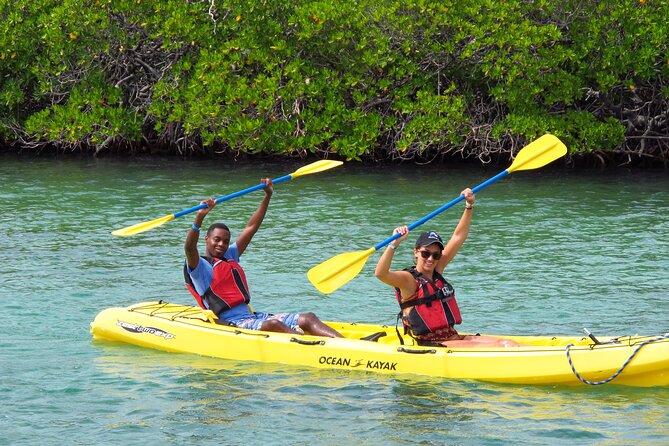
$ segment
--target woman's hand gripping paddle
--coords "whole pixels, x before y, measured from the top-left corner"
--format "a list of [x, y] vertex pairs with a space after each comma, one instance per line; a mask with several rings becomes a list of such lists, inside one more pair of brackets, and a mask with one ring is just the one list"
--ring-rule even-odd
[[[169, 221], [182, 216], [199, 210], [207, 206], [203, 203], [200, 205], [150, 221], [140, 223], [127, 227], [113, 231], [111, 235], [120, 236], [128, 236], [138, 234], [158, 227]], [[303, 167], [290, 174], [272, 180], [273, 185], [301, 176], [321, 172], [342, 165], [344, 162], [331, 160], [321, 160]], [[257, 185], [219, 198], [214, 201], [218, 204], [263, 188], [265, 184], [261, 183]]]
[[[364, 266], [367, 260], [373, 253], [401, 236], [401, 234], [397, 233], [371, 248], [364, 251], [348, 252], [337, 255], [310, 269], [307, 274], [308, 278], [318, 291], [327, 294], [331, 293], [357, 276]], [[477, 186], [471, 190], [475, 193], [490, 185], [517, 170], [529, 170], [541, 167], [565, 155], [567, 151], [566, 146], [555, 136], [546, 134], [523, 148], [516, 156], [511, 166], [507, 169]], [[412, 230], [464, 199], [464, 195], [460, 196], [417, 221], [407, 227]]]

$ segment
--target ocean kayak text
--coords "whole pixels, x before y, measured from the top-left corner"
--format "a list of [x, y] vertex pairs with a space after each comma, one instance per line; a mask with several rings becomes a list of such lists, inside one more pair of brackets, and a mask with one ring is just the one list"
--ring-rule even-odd
[[352, 364], [352, 360], [349, 358], [326, 356], [321, 356], [318, 363], [331, 365], [352, 367], [353, 368], [363, 366], [368, 369], [389, 370], [396, 371], [397, 362], [376, 361], [368, 360], [365, 364], [365, 360], [357, 360]]

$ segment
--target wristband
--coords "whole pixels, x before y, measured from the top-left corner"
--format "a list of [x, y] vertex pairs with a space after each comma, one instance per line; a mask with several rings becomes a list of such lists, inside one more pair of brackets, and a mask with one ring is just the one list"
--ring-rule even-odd
[[193, 223], [192, 222], [191, 228], [196, 231], [198, 232], [200, 231], [200, 227], [197, 226]]
[[397, 246], [396, 246], [391, 243], [392, 244], [388, 244], [388, 247], [394, 251], [397, 249]]
[[467, 202], [465, 205], [465, 209], [473, 209], [474, 205], [475, 204], [471, 204]]

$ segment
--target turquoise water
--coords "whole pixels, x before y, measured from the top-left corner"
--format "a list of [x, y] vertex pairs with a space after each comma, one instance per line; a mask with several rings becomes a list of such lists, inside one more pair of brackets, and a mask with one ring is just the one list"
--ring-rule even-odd
[[[0, 157], [0, 238], [5, 260], [0, 275], [1, 310], [0, 341], [0, 444], [279, 444], [284, 445], [469, 444], [666, 444], [669, 437], [669, 388], [514, 386], [407, 376], [398, 377], [241, 362], [167, 353], [90, 339], [89, 324], [103, 308], [159, 299], [188, 304], [193, 302], [182, 284], [182, 245], [191, 220], [189, 215], [144, 234], [126, 238], [111, 237], [110, 231], [182, 210], [209, 196], [219, 197], [255, 184], [262, 177], [288, 174], [307, 162], [246, 165], [152, 160], [21, 160]], [[669, 269], [669, 175], [665, 172], [543, 170], [515, 173], [479, 193], [472, 235], [446, 272], [456, 288], [465, 320], [461, 330], [494, 333], [580, 335], [584, 325], [596, 334], [668, 333]], [[257, 310], [314, 311], [324, 319], [394, 324], [396, 306], [388, 289], [372, 276], [378, 254], [373, 255], [358, 277], [328, 297], [317, 293], [305, 278], [307, 269], [339, 253], [366, 249], [387, 238], [396, 225], [412, 223], [457, 196], [463, 187], [476, 185], [503, 170], [440, 166], [362, 166], [347, 164], [333, 171], [298, 178], [277, 186], [267, 218], [243, 259]], [[262, 197], [259, 192], [222, 204], [206, 221], [223, 220], [238, 234]], [[422, 226], [450, 234], [462, 210], [460, 204]], [[411, 250], [399, 248], [395, 266], [409, 265]]]

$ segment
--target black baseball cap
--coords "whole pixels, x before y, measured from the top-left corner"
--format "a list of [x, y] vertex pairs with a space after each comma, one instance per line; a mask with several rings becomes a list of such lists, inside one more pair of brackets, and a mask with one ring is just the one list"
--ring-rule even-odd
[[443, 251], [444, 245], [442, 238], [435, 232], [431, 231], [429, 232], [424, 232], [420, 234], [416, 242], [415, 247], [418, 248], [422, 246], [428, 246], [432, 244], [438, 244]]

